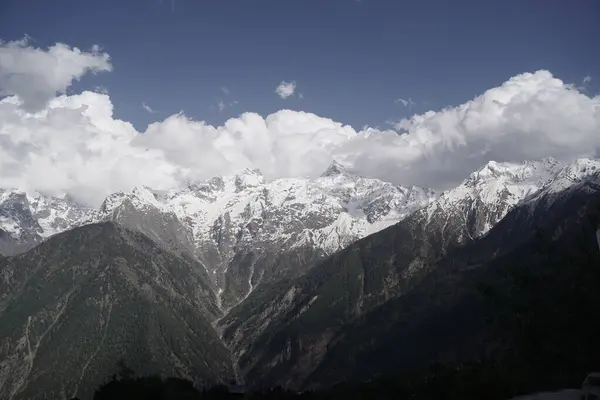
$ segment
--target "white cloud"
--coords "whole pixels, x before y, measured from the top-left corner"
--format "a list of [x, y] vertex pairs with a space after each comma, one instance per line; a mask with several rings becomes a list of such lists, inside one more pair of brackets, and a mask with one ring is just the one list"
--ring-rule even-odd
[[282, 81], [277, 87], [275, 91], [282, 99], [286, 99], [289, 97], [294, 95], [297, 86], [295, 81], [285, 82], [287, 81]]
[[403, 155], [398, 158], [399, 173], [408, 179], [439, 187], [448, 187], [488, 160], [507, 161], [520, 161], [526, 159], [538, 159], [549, 155], [564, 160], [585, 156], [593, 156], [600, 148], [600, 96], [589, 97], [570, 85], [562, 82], [546, 70], [515, 76], [500, 86], [487, 91], [473, 100], [459, 106], [435, 112], [431, 111], [398, 122], [395, 128], [404, 134], [397, 138], [402, 141]]
[[265, 117], [252, 113], [245, 113], [219, 127], [192, 120], [180, 113], [149, 125], [144, 133], [136, 131], [131, 124], [114, 118], [112, 104], [108, 95], [90, 92], [55, 98], [41, 111], [32, 114], [22, 109], [22, 100], [12, 96], [0, 100], [0, 187], [16, 187], [54, 194], [68, 193], [81, 200], [97, 206], [110, 192], [130, 189], [140, 184], [163, 190], [213, 176], [234, 173], [245, 167], [260, 168], [267, 179], [300, 176], [318, 176], [334, 158], [347, 164], [358, 173], [406, 185], [414, 184], [444, 189], [455, 185], [488, 160], [517, 161], [551, 156], [564, 160], [600, 154], [600, 96], [591, 97], [555, 78], [547, 70], [515, 76], [506, 82], [459, 106], [417, 115], [397, 122], [394, 130], [384, 131], [367, 127], [358, 132], [351, 127], [310, 113], [282, 110]]
[[585, 76], [582, 82], [584, 86], [585, 85], [591, 81], [592, 80], [591, 76], [586, 76], [586, 78]]
[[405, 99], [400, 98], [395, 101], [395, 102], [404, 106], [405, 107], [409, 107], [409, 108], [416, 104], [411, 98]]
[[220, 112], [222, 112], [226, 107], [226, 105], [222, 100], [217, 103], [217, 106]]
[[173, 175], [173, 167], [165, 162], [160, 150], [137, 147], [133, 144], [138, 134], [131, 124], [112, 118], [113, 107], [107, 95], [91, 92], [71, 96], [62, 96], [51, 101], [44, 111], [33, 114], [21, 110], [15, 96], [0, 100], [0, 187], [15, 187], [55, 194], [67, 192], [86, 202], [95, 204], [110, 191], [130, 188], [133, 182], [161, 187], [178, 184]]
[[58, 43], [46, 49], [35, 48], [29, 45], [29, 37], [20, 40], [9, 42], [0, 42], [0, 96], [6, 96], [17, 95], [21, 100], [20, 106], [27, 111], [33, 112], [41, 110], [58, 93], [65, 93], [67, 89], [75, 80], [79, 80], [82, 76], [90, 72], [110, 71], [112, 68], [109, 55], [101, 52], [98, 46], [93, 46], [90, 52], [83, 52], [77, 48]]
[[222, 86], [224, 87], [221, 87], [221, 91], [226, 95], [229, 95], [230, 94], [230, 90], [226, 87]]
[[141, 105], [143, 109], [150, 113], [154, 113], [155, 111], [149, 106], [144, 102], [143, 101], [142, 105]]

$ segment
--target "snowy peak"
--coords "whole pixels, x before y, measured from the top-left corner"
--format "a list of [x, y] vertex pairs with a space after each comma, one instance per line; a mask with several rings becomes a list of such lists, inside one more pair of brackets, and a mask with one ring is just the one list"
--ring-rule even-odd
[[546, 199], [546, 204], [549, 205], [556, 199], [559, 193], [565, 193], [572, 190], [600, 190], [600, 160], [595, 160], [587, 158], [581, 158], [572, 163], [565, 165], [556, 172], [552, 178], [545, 183], [539, 191], [533, 194], [526, 199], [529, 202], [534, 203], [543, 198]]
[[504, 199], [514, 205], [528, 195], [538, 190], [550, 181], [563, 166], [555, 160], [548, 158], [538, 161], [528, 161], [521, 163], [497, 162], [491, 161], [481, 168], [470, 175], [461, 185], [442, 195], [451, 198], [455, 197], [459, 198], [468, 197], [481, 199], [486, 204], [493, 204]]
[[83, 206], [72, 200], [69, 196], [53, 197], [49, 197], [36, 193], [29, 198], [30, 209], [41, 228], [40, 235], [44, 238], [69, 229], [96, 221], [99, 211], [95, 209]]
[[109, 196], [99, 210], [102, 215], [114, 214], [112, 218], [118, 217], [121, 206], [126, 205], [146, 215], [157, 212], [174, 215], [189, 233], [192, 241], [202, 254], [201, 247], [214, 246], [214, 251], [222, 258], [232, 257], [231, 249], [246, 246], [260, 248], [268, 244], [281, 242], [293, 247], [306, 242], [306, 232], [316, 233], [322, 229], [324, 239], [314, 239], [311, 245], [322, 249], [327, 253], [339, 250], [353, 241], [398, 222], [416, 209], [427, 205], [434, 197], [431, 191], [415, 187], [408, 189], [375, 179], [368, 179], [346, 174], [338, 163], [333, 163], [332, 168], [340, 174], [315, 179], [299, 178], [287, 178], [266, 182], [260, 171], [247, 169], [235, 175], [213, 178], [206, 181], [190, 184], [183, 188], [160, 193], [147, 188], [136, 188], [128, 193], [118, 192]]
[[600, 166], [597, 160], [581, 159], [565, 166], [553, 158], [546, 158], [538, 161], [528, 161], [520, 163], [498, 162], [491, 161], [480, 169], [474, 172], [459, 186], [442, 194], [439, 199], [427, 208], [428, 219], [439, 214], [456, 217], [465, 226], [467, 234], [472, 237], [480, 236], [486, 233], [514, 207], [520, 203], [550, 192], [555, 193], [563, 190], [569, 187], [580, 178], [597, 171]]
[[327, 169], [326, 171], [321, 174], [321, 177], [334, 177], [340, 175], [347, 175], [349, 174], [345, 167], [341, 164], [335, 160], [331, 163], [331, 164]]
[[565, 166], [556, 173], [552, 180], [547, 185], [546, 191], [557, 192], [565, 189], [576, 183], [584, 181], [598, 181], [600, 176], [600, 161], [587, 158], [581, 158], [572, 163]]
[[121, 191], [112, 194], [107, 197], [101, 205], [100, 210], [103, 213], [109, 213], [122, 204], [125, 199], [127, 198], [127, 194]]
[[[200, 197], [204, 197], [208, 198], [216, 196], [224, 192], [231, 192], [236, 193], [241, 192], [247, 189], [257, 187], [265, 183], [264, 177], [262, 173], [259, 169], [253, 169], [245, 168], [245, 169], [236, 174], [227, 176], [216, 176], [208, 180], [199, 182], [189, 183], [185, 189], [183, 189], [196, 194]], [[171, 195], [179, 190], [170, 190]]]
[[0, 195], [0, 229], [8, 233], [15, 239], [20, 239], [27, 235], [35, 235], [41, 233], [42, 230], [33, 215], [31, 211], [27, 195], [24, 191], [3, 191]]
[[235, 191], [238, 192], [242, 191], [250, 187], [256, 187], [264, 183], [264, 177], [259, 169], [245, 169], [239, 174], [235, 175], [234, 179], [235, 185]]
[[38, 243], [45, 238], [60, 232], [95, 221], [99, 211], [82, 206], [74, 202], [67, 196], [57, 197], [45, 196], [36, 192], [27, 192], [19, 190], [0, 190], [0, 231], [4, 232], [4, 244], [0, 239], [0, 246], [5, 254], [12, 254], [13, 250], [23, 251]]
[[289, 178], [266, 181], [258, 169], [246, 169], [236, 174], [188, 184], [182, 188], [159, 192], [146, 187], [138, 187], [129, 192], [117, 192], [107, 197], [99, 209], [83, 207], [66, 197], [53, 197], [13, 190], [0, 190], [0, 229], [14, 239], [22, 237], [42, 239], [59, 232], [84, 224], [116, 217], [115, 210], [136, 211], [141, 219], [155, 218], [169, 224], [169, 229], [175, 229], [173, 224], [180, 224], [200, 253], [203, 247], [211, 248], [218, 259], [230, 258], [232, 249], [242, 246], [261, 248], [274, 243], [289, 247], [309, 244], [328, 253], [338, 250], [356, 240], [396, 223], [421, 208], [429, 220], [436, 214], [459, 216], [473, 237], [484, 234], [518, 203], [542, 194], [556, 193], [582, 180], [600, 182], [600, 164], [598, 160], [582, 159], [565, 166], [550, 157], [542, 160], [513, 163], [491, 161], [465, 179], [458, 187], [443, 193], [437, 198], [433, 190], [416, 187], [403, 187], [376, 179], [365, 178], [349, 173], [340, 162], [334, 161], [319, 179]]
[[552, 158], [546, 158], [539, 161], [527, 161], [522, 163], [500, 162], [490, 161], [480, 169], [474, 172], [462, 184], [469, 185], [477, 184], [479, 182], [486, 182], [499, 179], [505, 182], [520, 183], [518, 182], [544, 183], [551, 179], [554, 175], [562, 166], [559, 162]]
[[580, 158], [574, 162], [565, 166], [560, 171], [556, 177], [565, 177], [567, 176], [577, 181], [578, 180], [585, 179], [591, 175], [596, 174], [600, 171], [599, 169], [600, 161], [587, 158]]
[[408, 203], [417, 202], [421, 202], [426, 199], [427, 203], [431, 203], [437, 198], [437, 194], [433, 189], [427, 188], [422, 188], [412, 185], [406, 192], [406, 200]]
[[163, 206], [158, 199], [158, 195], [153, 191], [146, 187], [136, 187], [131, 192], [127, 193], [120, 191], [109, 195], [102, 204], [100, 208], [101, 213], [106, 214], [113, 212], [117, 208], [126, 202], [126, 201], [130, 203], [136, 208], [142, 209], [150, 207], [160, 208]]

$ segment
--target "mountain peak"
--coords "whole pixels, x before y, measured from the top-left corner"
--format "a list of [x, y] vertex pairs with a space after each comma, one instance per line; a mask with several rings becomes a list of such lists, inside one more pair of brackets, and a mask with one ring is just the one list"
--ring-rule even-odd
[[348, 174], [348, 172], [344, 166], [335, 160], [333, 160], [333, 161], [327, 169], [321, 176], [322, 177], [328, 177]]
[[545, 165], [558, 165], [559, 163], [559, 161], [553, 157], [545, 157], [540, 160], [541, 163]]
[[472, 177], [483, 178], [498, 177], [496, 176], [508, 174], [516, 170], [520, 169], [525, 165], [520, 163], [500, 162], [491, 160], [475, 172], [471, 174]]
[[545, 190], [552, 192], [559, 192], [576, 183], [584, 181], [591, 182], [595, 182], [600, 181], [600, 160], [585, 158], [580, 158], [560, 168], [553, 177], [552, 181], [549, 182]]
[[[244, 168], [238, 172], [234, 173], [233, 176], [243, 176], [263, 177], [262, 171], [260, 169], [256, 168], [251, 168], [245, 167], [247, 168]], [[228, 176], [232, 176], [232, 175], [226, 175], [225, 178]]]
[[555, 173], [560, 169], [561, 165], [558, 161], [550, 157], [539, 160], [519, 162], [504, 162], [490, 161], [482, 167], [473, 173], [467, 178], [466, 182], [476, 183], [477, 182], [484, 182], [501, 178], [504, 180], [516, 182], [535, 181], [539, 184], [550, 180]]
[[236, 192], [241, 191], [249, 187], [254, 187], [259, 186], [264, 183], [264, 178], [261, 171], [258, 169], [254, 169], [246, 168], [239, 173], [235, 175], [235, 182]]

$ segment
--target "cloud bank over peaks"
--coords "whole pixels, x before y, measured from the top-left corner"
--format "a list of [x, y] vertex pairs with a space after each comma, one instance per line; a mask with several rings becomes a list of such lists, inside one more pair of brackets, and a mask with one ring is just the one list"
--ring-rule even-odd
[[[67, 194], [87, 204], [98, 206], [108, 194], [138, 186], [147, 186], [159, 190], [181, 186], [217, 175], [234, 174], [246, 168], [261, 170], [267, 180], [283, 177], [319, 177], [335, 159], [354, 173], [405, 185], [427, 186], [440, 190], [455, 186], [472, 172], [491, 160], [500, 162], [539, 159], [550, 156], [565, 161], [580, 157], [593, 157], [600, 152], [600, 96], [592, 97], [552, 76], [548, 71], [521, 74], [461, 105], [424, 113], [399, 121], [389, 131], [367, 128], [357, 131], [347, 125], [311, 113], [281, 110], [265, 117], [254, 113], [245, 113], [218, 126], [190, 119], [181, 112], [149, 125], [144, 132], [139, 132], [128, 122], [113, 118], [113, 105], [108, 94], [86, 91], [80, 94], [48, 99], [87, 71], [109, 68], [108, 56], [95, 51], [84, 56], [85, 62], [57, 62], [64, 84], [43, 83], [36, 87], [34, 82], [43, 82], [48, 72], [20, 62], [11, 64], [5, 57], [1, 64], [10, 66], [10, 73], [3, 72], [3, 77], [22, 73], [31, 77], [32, 88], [0, 100], [0, 188], [18, 188], [53, 195]], [[46, 57], [58, 46], [77, 60], [83, 53], [59, 44], [46, 50], [33, 49], [24, 42], [10, 45], [12, 51]], [[40, 93], [33, 101], [26, 98], [33, 93]], [[31, 104], [42, 105], [40, 109], [32, 111]], [[26, 56], [19, 54], [14, 58], [21, 60]]]
[[46, 49], [35, 48], [29, 44], [30, 39], [26, 37], [20, 40], [6, 42], [0, 41], [0, 96], [18, 96], [22, 108], [30, 112], [40, 111], [58, 93], [65, 93], [74, 80], [79, 80], [84, 74], [112, 70], [109, 55], [101, 52], [98, 46], [93, 46], [90, 52], [84, 52], [77, 48], [58, 43]]

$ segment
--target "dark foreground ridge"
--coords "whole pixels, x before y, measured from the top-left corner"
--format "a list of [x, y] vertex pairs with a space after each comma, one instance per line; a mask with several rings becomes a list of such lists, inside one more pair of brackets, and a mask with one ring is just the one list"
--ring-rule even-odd
[[493, 380], [485, 379], [484, 375], [479, 375], [480, 380], [474, 381], [474, 368], [480, 367], [474, 365], [461, 371], [446, 369], [440, 366], [432, 368], [419, 377], [411, 377], [407, 376], [397, 379], [380, 380], [358, 385], [347, 385], [341, 384], [327, 390], [312, 392], [294, 392], [278, 387], [266, 390], [243, 393], [238, 392], [230, 386], [218, 385], [206, 390], [197, 390], [190, 381], [178, 378], [161, 379], [159, 376], [143, 377], [114, 378], [95, 392], [94, 400], [115, 400], [124, 399], [131, 400], [218, 399], [316, 399], [349, 400], [376, 399], [380, 400], [395, 399], [431, 399], [435, 398], [454, 399], [476, 398], [497, 399], [507, 399], [506, 394], [509, 390], [493, 384]]
[[97, 390], [93, 400], [118, 400], [122, 399], [133, 400], [170, 400], [179, 399], [183, 400], [202, 399], [264, 399], [283, 400], [287, 399], [328, 400], [352, 400], [375, 399], [379, 400], [406, 399], [475, 399], [504, 400], [514, 397], [516, 386], [504, 386], [506, 376], [494, 375], [499, 372], [479, 364], [472, 364], [458, 369], [450, 369], [443, 366], [435, 366], [419, 376], [405, 376], [400, 378], [374, 381], [357, 385], [340, 385], [324, 391], [297, 393], [277, 387], [272, 389], [247, 393], [237, 393], [224, 385], [215, 386], [207, 390], [197, 390], [190, 381], [178, 378], [161, 379], [160, 377], [129, 378], [113, 379]]

